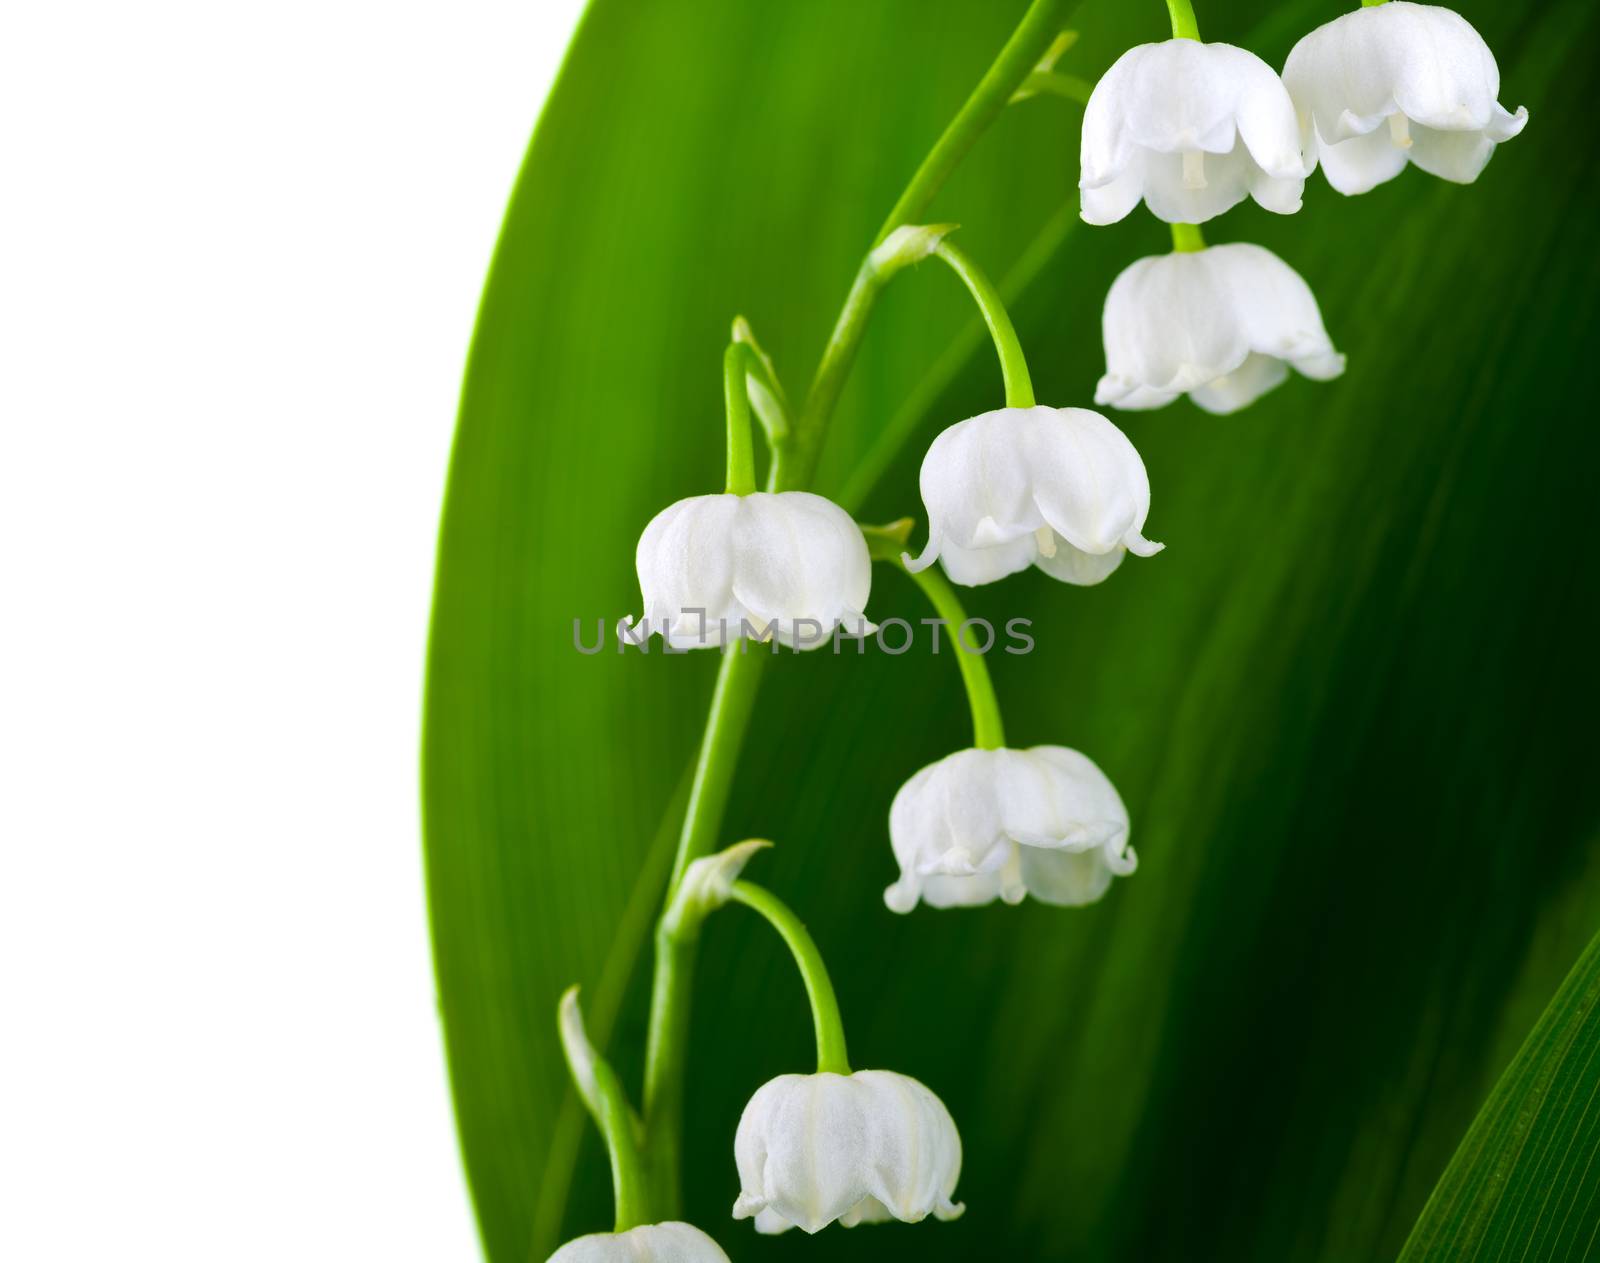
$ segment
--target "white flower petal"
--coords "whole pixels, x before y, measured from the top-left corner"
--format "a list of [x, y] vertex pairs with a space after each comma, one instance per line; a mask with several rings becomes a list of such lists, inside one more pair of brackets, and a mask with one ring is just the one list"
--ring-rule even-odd
[[1251, 353], [1238, 368], [1190, 391], [1189, 396], [1196, 405], [1215, 415], [1226, 415], [1242, 409], [1287, 379], [1288, 367], [1283, 361], [1261, 353]]
[[692, 497], [667, 507], [645, 528], [635, 555], [648, 626], [641, 634], [662, 634], [674, 648], [711, 647], [749, 635], [765, 639], [767, 632], [785, 644], [811, 648], [829, 641], [836, 626], [852, 636], [871, 631], [863, 612], [870, 590], [870, 559], [860, 530], [842, 508], [807, 492]]
[[[1000, 898], [1012, 903], [1029, 893], [1054, 903], [1088, 903], [1109, 887], [1111, 877], [1133, 871], [1127, 811], [1109, 780], [1085, 755], [1064, 747], [1042, 746], [1024, 750], [963, 750], [921, 770], [898, 793], [890, 813], [891, 844], [902, 875], [884, 896], [892, 911], [909, 912], [919, 900], [935, 908], [978, 906]], [[1076, 863], [1041, 862], [1040, 852], [1074, 856]]]
[[1138, 152], [1126, 160], [1126, 165], [1115, 175], [1098, 185], [1083, 185], [1080, 190], [1080, 214], [1085, 223], [1102, 226], [1118, 222], [1125, 217], [1137, 206], [1144, 195], [1145, 186], [1144, 155]]
[[1084, 552], [1101, 556], [1142, 541], [1141, 531], [1150, 510], [1150, 491], [1145, 467], [1135, 448], [1119, 428], [1095, 411], [1076, 408], [1034, 408], [1027, 413], [1025, 439], [1033, 481], [1033, 497], [1044, 520], [1063, 541]]
[[1172, 402], [1180, 396], [1181, 391], [1160, 389], [1144, 385], [1124, 376], [1107, 372], [1097, 384], [1094, 400], [1095, 404], [1112, 406], [1125, 411], [1158, 409]]
[[1501, 78], [1492, 52], [1466, 18], [1444, 7], [1394, 0], [1341, 15], [1300, 39], [1284, 65], [1284, 80], [1295, 105], [1307, 155], [1322, 164], [1331, 184], [1342, 193], [1361, 193], [1398, 174], [1408, 159], [1430, 173], [1462, 183], [1475, 179], [1492, 154], [1494, 144], [1517, 134], [1526, 121], [1526, 110], [1509, 113], [1497, 102]]
[[1172, 399], [1242, 363], [1250, 348], [1234, 313], [1225, 279], [1213, 265], [1217, 247], [1202, 251], [1171, 253], [1137, 260], [1119, 273], [1106, 297], [1102, 323], [1108, 377], [1126, 385], [1126, 391], [1145, 390], [1154, 398]]
[[1493, 155], [1496, 143], [1483, 131], [1456, 131], [1440, 130], [1420, 125], [1412, 125], [1410, 129], [1411, 148], [1404, 155], [1418, 168], [1438, 178], [1464, 184], [1475, 181]]
[[759, 1088], [743, 1112], [734, 1141], [741, 1191], [734, 1208], [734, 1218], [756, 1217], [758, 1231], [781, 1231], [790, 1223], [812, 1234], [836, 1220], [848, 1225], [890, 1217], [916, 1223], [930, 1214], [952, 1219], [963, 1209], [950, 1199], [960, 1175], [961, 1146], [954, 1124], [939, 1098], [913, 1078], [885, 1071], [860, 1071], [853, 1074], [782, 1075]]
[[595, 1233], [568, 1242], [550, 1256], [548, 1263], [729, 1263], [728, 1256], [706, 1233], [687, 1223], [671, 1221], [637, 1227], [621, 1233]]
[[1204, 223], [1242, 201], [1249, 195], [1256, 168], [1241, 141], [1231, 150], [1218, 154], [1206, 154], [1202, 163], [1203, 187], [1193, 187], [1186, 181], [1184, 156], [1179, 153], [1146, 152], [1143, 156], [1143, 195], [1148, 209], [1159, 218], [1170, 223]]
[[1113, 873], [1098, 852], [1071, 852], [1024, 848], [1022, 854], [1022, 871], [1029, 893], [1042, 902], [1060, 906], [1082, 906], [1095, 902], [1105, 894], [1111, 884]]
[[1088, 223], [1105, 224], [1123, 218], [1142, 196], [1154, 214], [1171, 222], [1200, 223], [1253, 195], [1265, 208], [1286, 214], [1298, 209], [1305, 171], [1294, 109], [1276, 73], [1252, 53], [1230, 45], [1175, 39], [1131, 48], [1114, 63], [1092, 92], [1084, 114], [1081, 149], [1082, 216]]
[[1329, 340], [1313, 295], [1303, 279], [1273, 253], [1253, 244], [1237, 243], [1137, 260], [1118, 276], [1107, 296], [1102, 322], [1108, 368], [1096, 396], [1121, 407], [1156, 406], [1186, 392], [1199, 406], [1213, 412], [1230, 412], [1244, 406], [1286, 379], [1285, 364], [1322, 381], [1341, 373], [1345, 362]]
[[[1100, 414], [1084, 409], [997, 409], [951, 426], [934, 440], [922, 465], [921, 486], [929, 521], [929, 543], [913, 569], [941, 559], [952, 582], [970, 585], [992, 582], [1034, 564], [1068, 582], [1097, 582], [1115, 569], [1125, 547], [1146, 556], [1156, 549], [1141, 535], [1151, 496], [1142, 460], [1126, 437]], [[1054, 559], [1041, 552], [1040, 540], [1066, 544], [1068, 555]], [[1073, 550], [1104, 561], [1071, 556]]]
[[1104, 581], [1120, 566], [1128, 551], [1125, 547], [1119, 546], [1105, 553], [1095, 554], [1082, 551], [1064, 539], [1058, 539], [1054, 556], [1039, 556], [1036, 563], [1041, 570], [1057, 580], [1080, 586], [1091, 586]]
[[1030, 494], [1025, 452], [1015, 440], [1015, 430], [1004, 422], [1009, 410], [998, 410], [944, 429], [934, 440], [922, 463], [919, 480], [922, 497], [929, 514], [930, 533], [936, 532], [943, 542], [965, 549], [993, 546], [1031, 533], [1042, 523]]
[[966, 549], [945, 543], [939, 551], [939, 559], [951, 581], [964, 586], [978, 586], [996, 581], [1026, 569], [1039, 558], [1034, 534], [1030, 532], [993, 547]]
[[1394, 145], [1387, 129], [1379, 129], [1331, 145], [1316, 138], [1318, 160], [1329, 183], [1336, 191], [1348, 196], [1359, 195], [1396, 176], [1404, 169], [1407, 160], [1406, 151]]

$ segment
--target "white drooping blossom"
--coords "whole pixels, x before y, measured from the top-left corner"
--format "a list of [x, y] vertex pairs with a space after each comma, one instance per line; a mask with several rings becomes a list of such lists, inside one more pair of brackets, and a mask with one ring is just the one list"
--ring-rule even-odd
[[1143, 199], [1152, 213], [1169, 223], [1202, 223], [1250, 196], [1267, 210], [1287, 214], [1299, 210], [1306, 171], [1293, 106], [1279, 76], [1255, 54], [1230, 45], [1177, 38], [1130, 48], [1111, 67], [1094, 88], [1084, 111], [1081, 138], [1081, 216], [1089, 224], [1102, 225], [1120, 221]]
[[1361, 194], [1399, 174], [1408, 161], [1440, 178], [1466, 184], [1477, 179], [1498, 143], [1519, 134], [1527, 120], [1526, 108], [1510, 114], [1498, 102], [1500, 79], [1495, 57], [1468, 20], [1448, 8], [1391, 0], [1386, 4], [1349, 11], [1304, 36], [1289, 54], [1282, 75], [1298, 114], [1303, 148], [1312, 170], [1319, 162], [1331, 186], [1345, 194]]
[[1305, 280], [1272, 252], [1254, 244], [1234, 243], [1140, 259], [1119, 274], [1107, 296], [1102, 320], [1107, 371], [1096, 387], [1095, 403], [1130, 410], [1162, 407], [1185, 393], [1201, 408], [1220, 415], [1241, 409], [1286, 379], [1289, 367], [1315, 380], [1329, 380], [1344, 371], [1344, 357], [1335, 350], [1324, 327], [1317, 304]]
[[684, 1222], [671, 1221], [642, 1226], [619, 1233], [599, 1233], [587, 1235], [567, 1243], [550, 1256], [548, 1263], [730, 1263], [727, 1254], [704, 1231]]
[[1143, 462], [1127, 437], [1102, 415], [1086, 409], [1035, 407], [998, 409], [952, 425], [935, 438], [922, 463], [919, 485], [929, 521], [929, 539], [920, 557], [906, 562], [914, 572], [940, 560], [952, 582], [972, 586], [988, 583], [1035, 565], [1051, 576], [1073, 584], [1097, 584], [1115, 570], [1128, 550], [1145, 557], [1163, 548], [1141, 534], [1150, 506], [1149, 484]]
[[961, 1143], [953, 1121], [941, 1100], [918, 1080], [894, 1072], [869, 1070], [846, 1074], [781, 1075], [760, 1087], [744, 1109], [736, 1134], [735, 1154], [741, 1189], [732, 1214], [737, 1220], [754, 1216], [757, 1232], [778, 1234], [796, 1225], [811, 1234], [837, 1220], [844, 1226], [894, 1219], [915, 1224], [931, 1214], [942, 1221], [957, 1218], [965, 1207], [951, 1200], [961, 1170]]
[[1137, 859], [1127, 842], [1130, 818], [1109, 778], [1083, 753], [1055, 745], [1026, 749], [964, 749], [920, 770], [897, 793], [890, 811], [890, 838], [901, 876], [885, 893], [886, 904], [895, 912], [909, 912], [920, 900], [935, 908], [984, 905], [998, 898], [1013, 904], [1029, 895], [1051, 904], [1074, 906], [1098, 901], [1115, 877], [1132, 873]]
[[863, 615], [871, 583], [870, 557], [859, 527], [843, 509], [815, 493], [795, 492], [712, 495], [683, 499], [659, 513], [645, 528], [636, 550], [636, 566], [644, 603], [644, 616], [635, 640], [659, 633], [673, 649], [720, 646], [740, 638], [773, 639], [791, 647], [814, 648], [829, 641], [836, 626], [843, 635], [859, 636], [874, 630]]

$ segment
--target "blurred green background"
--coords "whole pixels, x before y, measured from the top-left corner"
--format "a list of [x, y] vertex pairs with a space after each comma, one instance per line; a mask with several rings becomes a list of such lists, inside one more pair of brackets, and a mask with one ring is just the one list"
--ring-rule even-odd
[[[961, 687], [949, 655], [784, 655], [769, 672], [724, 833], [779, 841], [751, 870], [807, 918], [833, 970], [856, 1064], [913, 1073], [944, 1098], [964, 1135], [963, 1220], [762, 1239], [732, 1219], [734, 1126], [749, 1094], [770, 1075], [811, 1068], [810, 1021], [794, 968], [772, 933], [738, 908], [712, 919], [701, 954], [688, 1091], [688, 1214], [738, 1258], [1374, 1260], [1395, 1254], [1470, 1120], [1600, 920], [1600, 781], [1594, 766], [1600, 620], [1590, 548], [1600, 440], [1593, 418], [1597, 174], [1590, 98], [1600, 16], [1574, 3], [1463, 6], [1499, 56], [1503, 102], [1532, 116], [1473, 187], [1447, 186], [1414, 170], [1356, 200], [1312, 177], [1301, 214], [1278, 218], [1247, 204], [1206, 225], [1209, 240], [1264, 243], [1307, 277], [1349, 369], [1332, 385], [1294, 380], [1242, 414], [1214, 419], [1188, 405], [1116, 417], [1144, 455], [1154, 492], [1147, 533], [1169, 549], [1085, 590], [1031, 574], [969, 593], [972, 614], [1034, 619], [1035, 654], [990, 660], [1013, 744], [1067, 743], [1099, 761], [1128, 801], [1141, 868], [1095, 907], [887, 913], [889, 798], [910, 772], [971, 741]], [[803, 390], [851, 276], [883, 213], [1020, 17], [1021, 0], [594, 0], [540, 124], [508, 214], [471, 353], [442, 533], [424, 754], [426, 853], [439, 982], [466, 1165], [491, 1259], [541, 1259], [560, 1238], [611, 1226], [604, 1151], [567, 1090], [553, 1023], [557, 994], [575, 981], [626, 1083], [637, 1085], [647, 997], [644, 950], [715, 668], [714, 655], [578, 655], [571, 625], [639, 611], [632, 548], [654, 511], [722, 483], [720, 356], [732, 315], [746, 314], [794, 396]], [[995, 275], [1008, 276], [1041, 403], [1088, 405], [1101, 370], [1099, 306], [1121, 267], [1167, 247], [1166, 229], [1141, 209], [1112, 229], [1074, 223], [1079, 107], [1041, 98], [1008, 109], [931, 209]], [[897, 280], [881, 304], [833, 430], [819, 491], [861, 490], [863, 462], [885, 425], [915, 427], [860, 509], [865, 520], [920, 514], [915, 468], [938, 428], [1001, 402], [997, 369], [954, 278], [930, 266]], [[1163, 5], [1104, 0], [1069, 11], [1081, 39], [1059, 68], [1094, 79], [1126, 45], [1167, 36]], [[1281, 63], [1294, 41], [1340, 5], [1201, 4], [1201, 32]], [[924, 616], [909, 582], [879, 567], [870, 614]]]

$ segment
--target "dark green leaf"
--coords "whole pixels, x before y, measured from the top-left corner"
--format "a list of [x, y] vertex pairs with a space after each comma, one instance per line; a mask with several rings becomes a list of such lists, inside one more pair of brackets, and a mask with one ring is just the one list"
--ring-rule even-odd
[[1600, 1236], [1600, 1017], [1600, 940], [1597, 936], [1567, 978], [1471, 1126], [1407, 1242], [1401, 1261], [1448, 1260], [1454, 1263], [1496, 1259], [1580, 1260], [1594, 1257]]

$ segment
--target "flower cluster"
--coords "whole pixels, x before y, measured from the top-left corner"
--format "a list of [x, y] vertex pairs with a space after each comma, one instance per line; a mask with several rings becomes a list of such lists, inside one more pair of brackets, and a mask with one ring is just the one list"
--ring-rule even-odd
[[1103, 332], [1106, 367], [1095, 402], [1123, 409], [1159, 408], [1184, 393], [1209, 413], [1236, 412], [1284, 381], [1290, 368], [1314, 380], [1329, 380], [1344, 371], [1309, 287], [1291, 267], [1262, 247], [1237, 244], [1206, 248], [1197, 227], [1246, 198], [1284, 215], [1299, 210], [1304, 181], [1320, 166], [1331, 187], [1347, 195], [1364, 193], [1399, 174], [1409, 162], [1443, 179], [1466, 183], [1478, 177], [1499, 142], [1517, 135], [1528, 118], [1523, 108], [1511, 114], [1498, 103], [1499, 71], [1487, 45], [1464, 17], [1446, 8], [1394, 0], [1342, 15], [1299, 40], [1279, 76], [1253, 53], [1184, 36], [1127, 50], [1096, 86], [1085, 108], [1081, 155], [1081, 215], [1097, 226], [1121, 220], [1142, 200], [1153, 214], [1173, 225], [1175, 254], [1137, 260], [1116, 279], [1104, 303]]
[[[1148, 559], [1164, 547], [1144, 535], [1152, 494], [1144, 462], [1128, 437], [1099, 411], [1037, 405], [1022, 349], [995, 287], [941, 225], [905, 224], [886, 234], [865, 259], [852, 300], [862, 304], [895, 273], [930, 257], [946, 263], [971, 293], [993, 338], [1005, 384], [1005, 406], [953, 423], [932, 439], [919, 469], [928, 538], [915, 558], [906, 549], [912, 522], [862, 528], [841, 505], [801, 488], [820, 436], [795, 432], [815, 417], [791, 415], [774, 368], [740, 319], [724, 358], [729, 460], [725, 491], [678, 500], [647, 523], [635, 552], [644, 617], [623, 634], [661, 637], [673, 649], [722, 647], [727, 656], [661, 923], [650, 1039], [680, 1037], [673, 956], [717, 908], [737, 902], [760, 914], [785, 940], [803, 977], [817, 1035], [817, 1072], [780, 1075], [755, 1090], [732, 1139], [739, 1189], [732, 1214], [763, 1232], [956, 1218], [963, 1146], [949, 1110], [927, 1086], [899, 1072], [849, 1069], [839, 1008], [815, 942], [778, 896], [740, 877], [747, 860], [768, 843], [751, 840], [712, 854], [721, 805], [703, 786], [728, 784], [738, 737], [716, 727], [736, 706], [730, 666], [753, 640], [809, 650], [840, 635], [865, 636], [873, 561], [899, 566], [952, 626], [966, 621], [954, 588], [992, 584], [1034, 569], [1071, 586], [1102, 584], [1132, 555]], [[1105, 365], [1093, 402], [1123, 410], [1158, 409], [1185, 395], [1209, 414], [1233, 413], [1296, 374], [1326, 382], [1345, 370], [1307, 281], [1270, 251], [1246, 241], [1206, 247], [1198, 227], [1248, 199], [1277, 214], [1294, 214], [1317, 167], [1341, 194], [1364, 193], [1412, 164], [1444, 179], [1469, 183], [1528, 117], [1500, 106], [1496, 61], [1472, 26], [1451, 10], [1395, 0], [1342, 15], [1302, 38], [1279, 74], [1247, 49], [1201, 41], [1187, 0], [1169, 0], [1175, 38], [1127, 49], [1086, 97], [1081, 138], [1081, 217], [1092, 225], [1116, 223], [1141, 203], [1172, 228], [1174, 251], [1131, 263], [1111, 285], [1102, 313]], [[1068, 908], [1093, 904], [1136, 868], [1128, 811], [1109, 777], [1087, 755], [1061, 745], [1009, 746], [986, 665], [957, 644], [975, 742], [916, 771], [892, 798], [886, 831], [898, 876], [883, 894], [893, 912], [1035, 901]], [[555, 1253], [557, 1263], [727, 1263], [721, 1248], [698, 1228], [649, 1211], [653, 1173], [643, 1150], [654, 1120], [635, 1116], [616, 1077], [586, 1040], [574, 990], [562, 999], [560, 1031], [574, 1082], [609, 1145], [617, 1204], [616, 1232], [580, 1237]], [[756, 490], [752, 413], [761, 421], [771, 461], [766, 490]], [[1058, 39], [1033, 72], [1047, 80], [1065, 42]], [[682, 1066], [652, 1043], [646, 1067]]]

